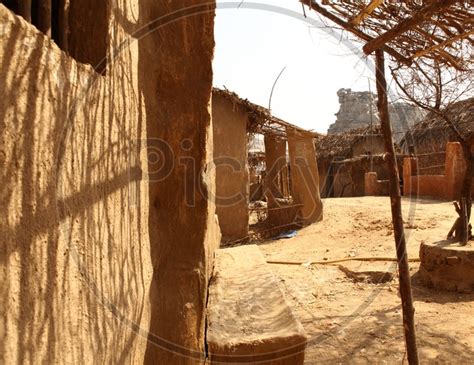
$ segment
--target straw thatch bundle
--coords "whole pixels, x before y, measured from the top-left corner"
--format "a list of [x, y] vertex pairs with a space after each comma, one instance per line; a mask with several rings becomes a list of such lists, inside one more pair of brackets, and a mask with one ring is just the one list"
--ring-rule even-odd
[[[422, 153], [426, 153], [438, 151], [444, 151], [446, 147], [446, 143], [450, 141], [457, 141], [457, 135], [441, 115], [431, 112], [420, 122], [415, 125], [411, 130], [407, 132], [405, 136], [399, 144], [405, 152], [408, 152], [410, 145], [414, 147], [417, 154]], [[444, 112], [454, 125], [461, 135], [464, 140], [468, 141], [471, 145], [474, 144], [474, 97], [451, 104]]]
[[380, 136], [382, 138], [381, 130], [379, 126], [366, 127], [354, 129], [345, 133], [334, 134], [323, 136], [319, 136], [315, 138], [315, 144], [318, 158], [318, 162], [326, 161], [330, 161], [337, 157], [346, 159], [352, 157], [353, 146], [358, 143], [368, 138]]

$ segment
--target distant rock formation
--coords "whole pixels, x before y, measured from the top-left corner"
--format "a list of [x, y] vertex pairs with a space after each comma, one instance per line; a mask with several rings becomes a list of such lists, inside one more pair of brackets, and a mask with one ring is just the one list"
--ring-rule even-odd
[[[339, 99], [340, 107], [339, 111], [335, 114], [337, 118], [335, 123], [331, 124], [328, 130], [328, 134], [332, 134], [341, 133], [358, 128], [369, 126], [371, 123], [375, 125], [379, 122], [377, 110], [377, 95], [366, 91], [362, 92], [355, 92], [350, 89], [342, 89], [338, 90], [337, 94]], [[394, 137], [395, 141], [399, 141], [403, 138], [405, 131], [423, 118], [424, 112], [419, 108], [411, 104], [400, 102], [390, 104], [389, 109], [392, 125]]]

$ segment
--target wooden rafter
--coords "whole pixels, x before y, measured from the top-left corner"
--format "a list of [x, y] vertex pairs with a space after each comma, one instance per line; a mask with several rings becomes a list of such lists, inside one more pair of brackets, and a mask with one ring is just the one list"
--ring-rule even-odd
[[428, 19], [433, 15], [451, 6], [460, 1], [461, 0], [442, 0], [440, 1], [435, 1], [417, 11], [413, 16], [402, 21], [388, 31], [368, 42], [363, 48], [364, 53], [368, 55], [377, 49], [380, 49], [393, 39], [415, 27]]
[[[303, 4], [308, 6], [310, 9], [314, 10], [341, 27], [346, 30], [352, 33], [362, 39], [369, 42], [375, 39], [358, 29], [350, 23], [341, 19], [319, 5], [316, 1], [312, 0], [300, 0]], [[384, 51], [393, 57], [398, 61], [406, 65], [410, 65], [412, 61], [393, 49], [385, 45], [381, 47]]]
[[355, 25], [356, 26], [358, 25], [367, 17], [378, 7], [384, 3], [384, 0], [372, 0], [358, 15], [351, 20], [351, 24]]
[[462, 34], [456, 36], [448, 39], [442, 42], [426, 48], [415, 53], [411, 58], [411, 59], [415, 59], [423, 56], [427, 54], [451, 44], [452, 43], [459, 40], [466, 38], [474, 34], [474, 31], [469, 31], [469, 32]]

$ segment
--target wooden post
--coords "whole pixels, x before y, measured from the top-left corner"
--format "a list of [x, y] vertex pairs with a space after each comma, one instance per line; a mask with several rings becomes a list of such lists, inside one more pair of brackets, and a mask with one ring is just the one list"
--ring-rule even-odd
[[57, 41], [59, 46], [63, 51], [68, 52], [68, 45], [69, 23], [68, 19], [69, 15], [69, 0], [58, 0], [59, 7], [58, 12], [58, 26]]
[[392, 217], [398, 263], [400, 292], [402, 304], [403, 318], [403, 323], [408, 361], [410, 365], [419, 364], [416, 340], [416, 335], [414, 321], [414, 312], [410, 274], [407, 255], [401, 205], [401, 196], [399, 182], [399, 175], [394, 146], [388, 108], [387, 84], [385, 77], [385, 68], [384, 51], [380, 49], [376, 49], [376, 78], [378, 99], [377, 104], [382, 131], [384, 138], [387, 164], [389, 173], [390, 187], [390, 194]]
[[51, 38], [51, 31], [52, 23], [51, 25], [52, 15], [52, 0], [42, 0], [38, 2], [38, 23], [37, 25], [38, 29]]
[[18, 1], [18, 12], [20, 16], [21, 16], [27, 21], [31, 23], [31, 17], [32, 1], [30, 0], [22, 0]]

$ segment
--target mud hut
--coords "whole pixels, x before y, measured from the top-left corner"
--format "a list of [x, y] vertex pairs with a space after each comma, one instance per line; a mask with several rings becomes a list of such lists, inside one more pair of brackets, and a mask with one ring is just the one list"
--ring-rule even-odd
[[[423, 175], [436, 175], [444, 173], [446, 154], [446, 146], [448, 142], [457, 142], [457, 135], [442, 117], [434, 113], [429, 113], [425, 118], [406, 133], [400, 143], [400, 147], [406, 154], [410, 153], [417, 157], [417, 164], [418, 174]], [[472, 147], [474, 144], [474, 98], [470, 98], [452, 104], [446, 111], [448, 117], [466, 140], [470, 141]]]
[[[214, 160], [216, 167], [216, 209], [224, 242], [236, 241], [248, 237], [250, 212], [256, 210], [265, 211], [267, 225], [280, 227], [284, 230], [293, 225], [304, 225], [322, 219], [322, 205], [319, 193], [319, 180], [313, 140], [318, 134], [300, 128], [271, 115], [269, 110], [240, 97], [234, 92], [214, 88], [212, 100], [214, 151]], [[250, 197], [250, 184], [261, 184], [266, 203], [262, 206], [253, 206], [249, 209]], [[249, 142], [256, 139], [263, 139], [265, 151], [249, 151]], [[258, 169], [260, 177], [253, 176]], [[252, 194], [259, 188], [254, 186]]]
[[334, 197], [363, 196], [365, 191], [364, 186], [364, 174], [371, 171], [376, 172], [381, 179], [387, 179], [386, 166], [382, 158], [384, 147], [383, 137], [379, 127], [367, 127], [354, 129], [346, 133], [334, 134], [315, 138], [315, 143], [316, 147], [319, 172], [321, 184], [321, 193], [322, 197]]
[[[424, 120], [417, 124], [405, 136], [401, 143], [401, 148], [411, 154], [411, 158], [404, 161], [404, 180], [412, 181], [411, 187], [406, 184], [405, 193], [444, 199], [457, 199], [459, 194], [466, 169], [466, 164], [463, 151], [455, 132], [440, 114], [430, 113]], [[444, 112], [463, 139], [467, 141], [474, 152], [474, 97], [451, 104]]]

